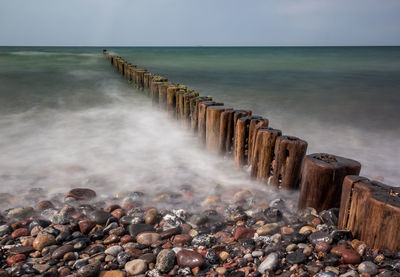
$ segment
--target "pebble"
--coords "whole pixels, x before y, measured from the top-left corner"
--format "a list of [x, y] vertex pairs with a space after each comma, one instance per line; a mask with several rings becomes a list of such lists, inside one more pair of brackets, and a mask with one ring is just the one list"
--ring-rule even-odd
[[252, 257], [259, 257], [263, 256], [264, 252], [263, 254], [263, 251], [257, 250], [258, 251], [253, 251], [251, 254]]
[[286, 261], [291, 264], [297, 264], [304, 263], [306, 259], [306, 256], [301, 252], [293, 252], [295, 253], [291, 253], [286, 256]]
[[378, 273], [378, 269], [376, 265], [373, 262], [369, 261], [365, 261], [361, 263], [360, 263], [358, 267], [357, 268], [358, 272], [362, 274], [365, 273], [367, 273], [371, 275], [372, 276], [377, 274]]
[[22, 218], [26, 217], [31, 214], [34, 210], [33, 208], [29, 206], [24, 206], [26, 207], [21, 207], [12, 209], [7, 213], [7, 217], [12, 219], [15, 218]]
[[263, 273], [266, 271], [273, 271], [277, 266], [279, 262], [279, 255], [275, 252], [273, 252], [268, 255], [264, 261], [260, 264], [258, 268], [258, 272]]
[[135, 223], [137, 224], [132, 224], [128, 226], [128, 230], [129, 234], [133, 237], [135, 237], [140, 233], [150, 231], [155, 231], [155, 230], [152, 225], [141, 223]]
[[338, 277], [338, 275], [331, 271], [324, 271], [326, 272], [321, 272], [315, 275], [314, 277]]
[[237, 227], [239, 228], [236, 228], [233, 235], [235, 240], [239, 240], [245, 238], [252, 238], [254, 236], [255, 230], [250, 228], [241, 227]]
[[51, 257], [54, 259], [59, 259], [63, 258], [66, 253], [71, 252], [74, 250], [73, 246], [69, 244], [67, 244], [57, 248], [52, 254]]
[[147, 210], [143, 218], [146, 224], [152, 225], [156, 222], [158, 214], [158, 213], [157, 209], [154, 208], [150, 208], [152, 209]]
[[26, 256], [23, 254], [17, 254], [15, 255], [14, 255], [10, 257], [8, 257], [6, 263], [10, 266], [20, 263], [24, 262], [26, 260]]
[[160, 234], [159, 234], [155, 232], [142, 232], [136, 236], [136, 241], [141, 244], [148, 245], [150, 245], [160, 240], [161, 238]]
[[104, 271], [100, 272], [100, 273], [99, 277], [125, 277], [126, 273], [120, 270], [111, 270], [109, 271]]
[[28, 229], [24, 228], [20, 228], [16, 229], [16, 230], [12, 232], [11, 237], [14, 239], [16, 239], [23, 236], [28, 236], [30, 233]]
[[78, 200], [88, 200], [92, 199], [96, 197], [96, 192], [90, 189], [86, 188], [74, 188], [69, 191], [65, 197], [66, 198], [71, 197]]
[[124, 251], [123, 247], [122, 247], [118, 245], [114, 245], [116, 246], [112, 246], [106, 249], [104, 252], [106, 255], [110, 255], [114, 257], [116, 257], [120, 252]]
[[105, 211], [101, 210], [97, 210], [91, 213], [90, 212], [89, 218], [94, 221], [98, 224], [101, 225], [105, 225], [107, 221], [112, 215], [109, 213]]
[[98, 261], [82, 266], [77, 272], [79, 277], [93, 277], [98, 276], [101, 268], [101, 263]]
[[164, 249], [160, 251], [161, 252], [157, 255], [155, 268], [161, 272], [169, 272], [174, 266], [175, 262], [175, 258], [176, 256], [174, 251], [169, 249]]
[[261, 236], [267, 235], [271, 235], [277, 232], [278, 232], [279, 228], [279, 224], [277, 223], [271, 223], [262, 226], [258, 228], [257, 227], [256, 233]]
[[204, 264], [205, 260], [203, 256], [200, 254], [194, 251], [188, 250], [182, 250], [178, 252], [177, 257], [177, 262], [179, 266], [183, 267], [187, 267], [191, 268], [200, 267]]
[[333, 240], [331, 236], [327, 233], [323, 231], [315, 231], [308, 237], [310, 242], [314, 245], [315, 245], [319, 242], [324, 242], [330, 244], [334, 241]]
[[33, 248], [36, 250], [40, 251], [47, 246], [53, 245], [57, 243], [55, 238], [53, 235], [47, 234], [46, 233], [44, 234], [38, 235], [33, 242]]
[[342, 258], [344, 263], [349, 264], [358, 264], [361, 262], [361, 258], [359, 254], [354, 250], [350, 249], [346, 249], [342, 251]]
[[146, 262], [140, 259], [136, 259], [126, 263], [124, 267], [125, 271], [130, 275], [138, 275], [146, 272], [147, 268], [147, 266]]

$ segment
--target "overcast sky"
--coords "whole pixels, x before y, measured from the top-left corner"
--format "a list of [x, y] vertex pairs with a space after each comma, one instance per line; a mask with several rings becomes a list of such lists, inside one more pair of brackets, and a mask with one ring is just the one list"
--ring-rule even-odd
[[0, 45], [43, 45], [132, 46], [177, 46], [238, 45], [260, 46], [291, 45], [400, 45], [400, 0], [239, 0], [72, 0], [61, 1], [53, 0], [0, 0]]

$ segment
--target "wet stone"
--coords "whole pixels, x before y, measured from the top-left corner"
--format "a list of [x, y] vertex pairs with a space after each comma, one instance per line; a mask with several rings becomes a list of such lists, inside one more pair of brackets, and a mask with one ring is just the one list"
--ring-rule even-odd
[[134, 237], [135, 237], [140, 233], [150, 231], [155, 231], [155, 230], [152, 225], [145, 224], [141, 223], [136, 223], [138, 224], [132, 224], [128, 226], [128, 230], [130, 235]]
[[95, 254], [104, 252], [107, 249], [104, 246], [98, 245], [96, 246], [95, 246], [91, 248], [90, 249], [88, 253], [91, 256]]
[[94, 221], [98, 224], [101, 225], [105, 225], [107, 221], [112, 215], [109, 213], [105, 211], [101, 210], [97, 210], [91, 213], [90, 212], [89, 218]]
[[296, 251], [298, 252], [291, 253], [286, 256], [286, 261], [290, 264], [300, 264], [305, 262], [306, 258], [306, 256], [301, 252]]
[[192, 245], [203, 246], [208, 247], [212, 245], [215, 241], [215, 239], [213, 237], [206, 234], [202, 234], [204, 235], [201, 235], [194, 237], [192, 241]]
[[147, 264], [143, 260], [139, 259], [135, 259], [126, 263], [124, 267], [126, 272], [130, 275], [136, 275], [141, 274], [146, 272], [147, 268]]
[[12, 209], [7, 213], [7, 217], [10, 218], [23, 218], [28, 216], [33, 213], [34, 209], [32, 207], [28, 206], [24, 207], [21, 207]]
[[131, 255], [129, 253], [125, 252], [120, 252], [117, 256], [117, 261], [120, 266], [124, 266], [131, 258]]
[[141, 259], [145, 261], [147, 263], [155, 263], [156, 259], [156, 256], [152, 253], [148, 253], [144, 254], [140, 256], [139, 255], [139, 259]]
[[117, 245], [113, 246], [112, 246], [106, 249], [104, 252], [106, 255], [110, 255], [115, 257], [121, 252], [124, 250], [121, 246]]
[[161, 252], [157, 255], [156, 262], [156, 269], [160, 271], [161, 272], [168, 272], [174, 267], [175, 261], [175, 252], [172, 250], [168, 249], [164, 249], [160, 251]]
[[362, 274], [363, 273], [367, 273], [371, 275], [372, 276], [378, 273], [378, 271], [377, 267], [373, 262], [369, 261], [363, 261], [357, 268], [358, 272]]
[[339, 257], [337, 255], [330, 253], [328, 254], [327, 254], [324, 260], [324, 262], [323, 260], [325, 266], [337, 266], [339, 262]]
[[319, 242], [324, 242], [330, 244], [331, 244], [333, 240], [331, 236], [327, 233], [323, 231], [317, 231], [313, 233], [308, 237], [310, 242], [314, 245], [315, 245]]
[[331, 271], [323, 271], [325, 272], [321, 272], [315, 275], [315, 277], [338, 277], [338, 275]]
[[36, 250], [31, 246], [18, 246], [20, 247], [15, 247], [10, 249], [9, 252], [10, 255], [24, 254], [26, 255]]
[[158, 233], [154, 232], [145, 232], [138, 234], [136, 237], [136, 241], [141, 244], [148, 245], [150, 245], [160, 240], [161, 238], [161, 237]]
[[66, 198], [71, 197], [78, 200], [88, 200], [92, 199], [96, 197], [96, 192], [90, 189], [86, 188], [77, 188], [70, 190], [65, 197]]
[[101, 266], [100, 262], [96, 261], [96, 262], [82, 266], [77, 272], [79, 277], [93, 277], [98, 276], [99, 272], [100, 272]]
[[71, 245], [64, 245], [62, 246], [57, 248], [52, 254], [52, 258], [55, 259], [61, 259], [66, 253], [71, 252], [74, 250], [73, 246]]
[[85, 234], [89, 233], [90, 230], [96, 225], [96, 221], [92, 220], [82, 220], [78, 222], [79, 228], [82, 233]]
[[216, 250], [211, 249], [209, 250], [208, 250], [205, 256], [206, 260], [211, 264], [218, 264], [219, 260], [220, 260], [218, 254], [214, 251]]
[[10, 233], [12, 229], [11, 228], [10, 226], [6, 225], [1, 225], [0, 228], [0, 236], [2, 236]]
[[40, 234], [42, 235], [38, 235], [33, 242], [33, 248], [36, 250], [41, 251], [44, 247], [56, 244], [56, 241], [54, 236], [49, 234]]
[[270, 271], [275, 269], [277, 266], [279, 262], [279, 257], [277, 253], [275, 252], [273, 252], [268, 255], [264, 261], [260, 264], [258, 268], [258, 272], [263, 273], [266, 271]]
[[349, 264], [357, 264], [361, 262], [361, 259], [359, 254], [355, 251], [350, 249], [345, 249], [347, 250], [342, 251], [342, 258], [344, 263]]
[[234, 231], [234, 236], [235, 240], [239, 240], [245, 238], [252, 238], [254, 236], [255, 230], [251, 228], [239, 227]]
[[270, 207], [270, 208], [265, 209], [264, 212], [265, 221], [268, 223], [274, 223], [278, 222], [282, 220], [282, 214], [279, 209]]
[[110, 244], [115, 243], [119, 241], [119, 237], [117, 235], [113, 234], [111, 235], [110, 235], [106, 238], [105, 238], [103, 242], [105, 243], [103, 244]]
[[200, 267], [204, 264], [205, 260], [203, 256], [200, 254], [194, 251], [186, 250], [182, 250], [178, 252], [177, 257], [177, 262], [179, 266], [184, 267], [189, 267], [191, 268]]

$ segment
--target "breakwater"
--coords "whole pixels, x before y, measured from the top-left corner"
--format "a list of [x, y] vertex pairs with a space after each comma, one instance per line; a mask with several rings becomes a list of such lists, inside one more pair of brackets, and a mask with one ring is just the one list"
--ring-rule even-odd
[[[340, 208], [339, 227], [351, 230], [355, 236], [365, 241], [373, 247], [395, 250], [400, 248], [400, 235], [396, 230], [400, 223], [400, 190], [362, 177], [358, 177], [361, 167], [360, 163], [351, 159], [325, 153], [318, 153], [306, 155], [307, 142], [297, 137], [283, 135], [281, 130], [270, 128], [268, 119], [253, 115], [251, 110], [239, 110], [226, 106], [209, 96], [202, 96], [197, 92], [189, 89], [184, 85], [173, 83], [164, 77], [132, 64], [117, 56], [104, 51], [108, 59], [126, 79], [141, 89], [151, 97], [154, 105], [165, 109], [169, 117], [177, 120], [198, 136], [199, 140], [208, 150], [232, 157], [237, 167], [249, 166], [251, 176], [270, 186], [282, 189], [300, 189], [299, 208], [312, 207], [318, 211], [334, 208]], [[377, 215], [371, 218], [365, 215], [371, 214]]]

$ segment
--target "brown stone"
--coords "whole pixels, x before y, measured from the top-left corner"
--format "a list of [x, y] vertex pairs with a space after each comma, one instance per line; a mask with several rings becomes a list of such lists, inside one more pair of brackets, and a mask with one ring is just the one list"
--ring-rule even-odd
[[342, 251], [342, 258], [344, 263], [349, 264], [358, 264], [361, 262], [361, 258], [359, 254], [354, 250], [350, 249], [346, 249]]
[[144, 220], [146, 224], [150, 224], [151, 225], [155, 224], [155, 223], [157, 219], [158, 213], [157, 209], [153, 208], [152, 208], [148, 210], [147, 210], [144, 216]]
[[58, 248], [53, 252], [51, 257], [54, 259], [61, 259], [65, 254], [69, 252], [74, 251], [73, 245], [64, 245]]
[[177, 257], [177, 262], [179, 266], [184, 267], [189, 267], [191, 268], [200, 267], [204, 264], [205, 260], [203, 256], [200, 254], [194, 251], [186, 250], [182, 250], [178, 252]]
[[141, 244], [148, 245], [150, 245], [160, 240], [161, 238], [160, 234], [159, 234], [155, 232], [142, 232], [136, 236], [136, 241]]
[[40, 202], [36, 205], [35, 209], [40, 212], [45, 210], [47, 209], [54, 208], [54, 206], [51, 201], [46, 200], [44, 200]]
[[255, 230], [251, 228], [239, 227], [235, 229], [234, 234], [234, 238], [235, 240], [239, 240], [245, 238], [252, 238], [254, 236]]
[[86, 188], [74, 188], [67, 193], [66, 198], [69, 197], [76, 198], [74, 199], [81, 200], [88, 200], [92, 199], [96, 197], [96, 192], [90, 189]]
[[96, 221], [92, 220], [82, 220], [78, 222], [79, 228], [81, 232], [85, 234], [89, 233], [92, 228], [95, 227], [96, 223]]
[[33, 227], [30, 233], [31, 236], [37, 236], [39, 232], [43, 230], [43, 227], [39, 226], [35, 226], [34, 229]]
[[281, 234], [285, 235], [289, 235], [294, 233], [294, 229], [290, 227], [284, 226], [282, 227], [281, 228]]
[[29, 236], [30, 233], [28, 229], [24, 228], [19, 228], [15, 230], [11, 235], [12, 238], [14, 239], [24, 236]]
[[108, 271], [104, 271], [100, 272], [100, 277], [124, 277], [126, 276], [125, 272], [118, 270], [112, 270]]
[[34, 248], [31, 246], [16, 246], [18, 247], [11, 248], [9, 251], [9, 255], [13, 255], [22, 254], [26, 255], [34, 251]]
[[113, 234], [111, 235], [110, 235], [106, 238], [105, 238], [103, 242], [105, 243], [103, 244], [110, 244], [115, 243], [119, 241], [119, 237], [117, 235]]
[[57, 244], [54, 236], [49, 234], [41, 234], [36, 237], [33, 243], [33, 248], [36, 250], [41, 251], [44, 247]]
[[108, 212], [109, 213], [110, 213], [115, 210], [118, 209], [122, 208], [121, 207], [120, 205], [114, 204], [115, 205], [111, 205], [105, 208], [104, 211]]
[[111, 212], [111, 216], [112, 214], [115, 218], [120, 219], [125, 214], [123, 209], [122, 208], [118, 208], [114, 210]]
[[343, 244], [341, 245], [339, 245], [333, 248], [332, 248], [330, 252], [333, 254], [337, 255], [338, 256], [342, 256], [342, 252], [347, 249], [349, 249], [349, 247], [347, 245]]
[[315, 251], [320, 252], [321, 252], [325, 253], [329, 251], [330, 247], [330, 245], [328, 243], [324, 242], [318, 242], [315, 246]]
[[68, 252], [64, 254], [63, 259], [64, 261], [68, 261], [75, 260], [76, 258], [75, 253], [73, 252]]
[[30, 238], [27, 238], [23, 240], [22, 240], [21, 244], [23, 245], [21, 246], [32, 246], [33, 244], [33, 242], [35, 238], [34, 238], [28, 237]]
[[8, 260], [6, 261], [9, 266], [11, 266], [17, 264], [22, 263], [26, 260], [26, 256], [23, 254], [19, 254], [12, 256], [6, 259]]
[[124, 235], [124, 236], [120, 238], [120, 242], [123, 244], [125, 244], [129, 242], [133, 242], [134, 241], [134, 237], [133, 237], [129, 235]]
[[173, 242], [176, 243], [183, 243], [190, 242], [192, 238], [190, 235], [186, 234], [178, 234], [180, 235], [176, 235], [173, 239]]

